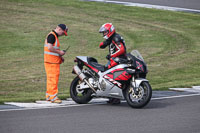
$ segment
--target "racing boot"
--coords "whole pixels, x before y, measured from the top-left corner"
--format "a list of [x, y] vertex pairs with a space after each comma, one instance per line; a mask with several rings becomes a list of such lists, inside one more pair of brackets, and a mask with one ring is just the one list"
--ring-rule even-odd
[[109, 102], [108, 100], [107, 103], [112, 104], [120, 104], [121, 103], [120, 99], [114, 98], [109, 98]]

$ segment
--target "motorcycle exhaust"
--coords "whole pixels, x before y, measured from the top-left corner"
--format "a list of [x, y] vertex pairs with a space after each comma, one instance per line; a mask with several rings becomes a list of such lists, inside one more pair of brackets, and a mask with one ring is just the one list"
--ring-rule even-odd
[[79, 67], [76, 65], [75, 65], [73, 69], [74, 69], [74, 71], [79, 77], [82, 81], [86, 78], [85, 74], [83, 74]]
[[84, 73], [82, 73], [82, 72], [78, 66], [76, 64], [73, 69], [76, 74], [78, 75], [82, 82], [83, 80], [96, 94], [96, 91], [94, 87], [86, 80], [86, 77]]

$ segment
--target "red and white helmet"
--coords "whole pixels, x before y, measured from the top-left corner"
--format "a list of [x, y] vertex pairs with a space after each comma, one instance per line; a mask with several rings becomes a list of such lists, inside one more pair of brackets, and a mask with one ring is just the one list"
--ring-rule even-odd
[[110, 38], [115, 32], [115, 29], [113, 25], [111, 24], [113, 23], [106, 23], [104, 24], [103, 24], [99, 30], [99, 33], [103, 33], [103, 38], [106, 39]]

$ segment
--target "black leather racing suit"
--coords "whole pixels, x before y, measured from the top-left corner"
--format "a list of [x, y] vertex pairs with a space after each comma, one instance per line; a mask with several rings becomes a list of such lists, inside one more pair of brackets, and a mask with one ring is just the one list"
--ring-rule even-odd
[[118, 64], [114, 61], [114, 58], [118, 57], [121, 58], [126, 58], [126, 48], [124, 39], [119, 34], [115, 33], [110, 37], [110, 38], [102, 42], [101, 42], [99, 47], [102, 48], [102, 49], [107, 47], [108, 45], [109, 47], [109, 55], [107, 55], [107, 59], [109, 59], [110, 60], [107, 65], [108, 69]]

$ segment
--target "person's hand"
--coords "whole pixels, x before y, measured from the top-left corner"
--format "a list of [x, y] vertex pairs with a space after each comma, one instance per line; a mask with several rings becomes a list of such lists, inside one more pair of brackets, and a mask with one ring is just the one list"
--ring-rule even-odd
[[110, 60], [110, 56], [109, 53], [106, 57], [106, 59]]
[[61, 59], [62, 63], [64, 63], [64, 58], [62, 56]]
[[59, 54], [61, 56], [65, 55], [65, 53], [62, 49], [61, 51], [60, 49]]

